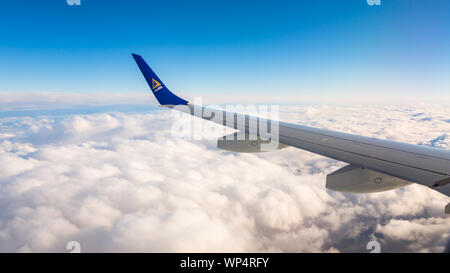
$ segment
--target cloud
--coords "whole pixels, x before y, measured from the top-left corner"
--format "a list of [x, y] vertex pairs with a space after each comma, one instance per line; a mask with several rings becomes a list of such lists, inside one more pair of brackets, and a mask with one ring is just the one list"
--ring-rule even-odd
[[[442, 212], [449, 198], [418, 184], [394, 191], [366, 195], [356, 195], [333, 192], [325, 189], [325, 175], [346, 164], [293, 148], [259, 154], [237, 154], [215, 149], [214, 140], [189, 140], [171, 137], [171, 127], [177, 118], [167, 110], [153, 110], [148, 112], [130, 113], [101, 113], [81, 115], [22, 117], [8, 117], [0, 119], [0, 252], [64, 252], [67, 242], [75, 240], [81, 242], [82, 251], [209, 252], [236, 251], [315, 252], [366, 252], [366, 243], [372, 240], [380, 241], [383, 252], [440, 252], [445, 250], [449, 239], [450, 221]], [[450, 132], [450, 125], [446, 120], [450, 113], [447, 108], [420, 106], [371, 106], [349, 107], [320, 105], [316, 106], [282, 106], [282, 120], [341, 131], [428, 145], [441, 142], [440, 147], [448, 149], [446, 132]], [[425, 116], [430, 117], [429, 121], [420, 121]]]
[[149, 104], [151, 101], [150, 96], [146, 93], [114, 93], [110, 94], [94, 93], [69, 93], [47, 92], [19, 93], [17, 92], [0, 92], [0, 109], [3, 111], [24, 110], [35, 109], [62, 109], [75, 106], [79, 107], [112, 105], [113, 104], [132, 104], [136, 105]]

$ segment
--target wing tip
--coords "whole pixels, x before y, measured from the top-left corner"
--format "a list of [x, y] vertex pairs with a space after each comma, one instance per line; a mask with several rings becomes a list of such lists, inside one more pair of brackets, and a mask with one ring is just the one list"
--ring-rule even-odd
[[177, 96], [170, 91], [162, 82], [146, 62], [141, 56], [135, 53], [131, 53], [134, 59], [152, 92], [160, 104], [161, 105], [187, 105], [189, 102]]

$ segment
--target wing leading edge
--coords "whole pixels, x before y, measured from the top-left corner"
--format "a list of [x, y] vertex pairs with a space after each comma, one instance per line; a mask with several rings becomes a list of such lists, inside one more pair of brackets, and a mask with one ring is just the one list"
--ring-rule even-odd
[[[266, 122], [270, 128], [273, 124], [278, 125], [279, 133], [276, 140], [282, 145], [295, 147], [351, 164], [362, 169], [366, 168], [374, 172], [373, 176], [375, 180], [383, 176], [400, 179], [403, 186], [411, 182], [418, 183], [450, 196], [450, 151], [424, 146], [401, 143], [321, 129], [260, 118], [192, 105], [170, 92], [139, 55], [132, 54], [138, 65], [158, 101], [163, 105], [207, 120], [213, 121], [232, 128], [245, 128], [245, 132], [250, 130], [249, 125], [253, 121]], [[163, 96], [152, 88], [153, 78], [163, 86]], [[211, 118], [215, 116], [221, 119]]]

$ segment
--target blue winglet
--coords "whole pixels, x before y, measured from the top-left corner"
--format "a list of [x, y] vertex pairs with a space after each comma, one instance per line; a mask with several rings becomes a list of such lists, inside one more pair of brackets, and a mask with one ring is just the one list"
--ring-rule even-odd
[[154, 95], [158, 101], [162, 105], [187, 105], [189, 101], [182, 99], [174, 94], [169, 90], [152, 70], [140, 55], [132, 54], [133, 57], [143, 75]]

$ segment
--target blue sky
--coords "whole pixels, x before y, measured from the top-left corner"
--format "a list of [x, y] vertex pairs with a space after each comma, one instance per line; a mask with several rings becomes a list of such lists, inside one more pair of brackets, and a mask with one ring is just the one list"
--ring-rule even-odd
[[141, 54], [172, 91], [182, 94], [254, 95], [288, 97], [387, 97], [424, 97], [450, 101], [450, 1], [381, 0], [381, 6], [369, 6], [365, 0], [337, 1], [312, 0], [304, 1], [105, 1], [81, 0], [81, 6], [68, 6], [65, 0], [47, 1], [5, 1], [0, 11], [0, 92], [140, 93], [149, 91], [131, 56], [132, 52]]

